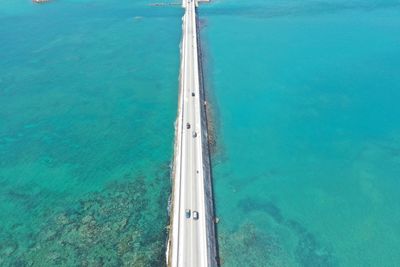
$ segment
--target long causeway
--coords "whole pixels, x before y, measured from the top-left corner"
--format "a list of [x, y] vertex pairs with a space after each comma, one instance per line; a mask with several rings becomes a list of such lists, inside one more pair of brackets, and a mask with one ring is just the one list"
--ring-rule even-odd
[[200, 49], [198, 45], [197, 21], [196, 14], [197, 2], [192, 0], [183, 0], [182, 6], [186, 9], [182, 21], [182, 29], [180, 83], [180, 89], [177, 120], [175, 126], [175, 139], [173, 173], [172, 177], [173, 181], [171, 218], [167, 254], [167, 260], [168, 266], [175, 267], [217, 266], [217, 256], [212, 189], [211, 180], [207, 130], [206, 105], [202, 80]]

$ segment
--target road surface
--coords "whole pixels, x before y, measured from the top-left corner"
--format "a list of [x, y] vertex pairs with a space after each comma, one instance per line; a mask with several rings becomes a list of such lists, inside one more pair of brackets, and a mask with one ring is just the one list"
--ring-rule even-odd
[[[216, 266], [215, 243], [215, 236], [209, 237], [214, 234], [213, 216], [210, 222], [210, 207], [206, 206], [211, 202], [205, 198], [212, 194], [205, 194], [205, 190], [212, 187], [205, 187], [207, 171], [209, 174], [209, 166], [206, 166], [203, 156], [203, 146], [206, 136], [202, 120], [206, 118], [202, 114], [204, 103], [201, 96], [196, 19], [196, 2], [184, 0], [183, 4], [185, 11], [183, 18], [183, 34], [181, 46], [180, 95], [176, 134], [173, 182], [174, 183], [173, 194], [170, 235], [167, 254], [169, 266], [195, 267]], [[194, 212], [198, 212], [198, 219], [193, 218]], [[187, 218], [186, 210], [190, 210], [190, 217]]]

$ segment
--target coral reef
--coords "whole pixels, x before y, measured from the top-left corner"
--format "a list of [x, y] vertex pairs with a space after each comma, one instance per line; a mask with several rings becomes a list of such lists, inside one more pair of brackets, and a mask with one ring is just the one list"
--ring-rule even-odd
[[299, 266], [335, 266], [337, 265], [332, 253], [329, 248], [319, 243], [314, 235], [310, 232], [299, 222], [289, 218], [284, 217], [280, 210], [273, 202], [261, 199], [247, 198], [239, 202], [239, 208], [245, 213], [250, 213], [254, 211], [263, 212], [267, 214], [278, 226], [287, 230], [297, 238], [297, 244], [293, 253]]
[[18, 243], [9, 236], [1, 237], [8, 242], [2, 242], [0, 246], [1, 263], [11, 266], [165, 266], [165, 249], [166, 235], [165, 226], [167, 222], [167, 200], [169, 192], [169, 170], [166, 166], [155, 179], [150, 181], [143, 176], [127, 177], [106, 187], [103, 191], [90, 193], [85, 197], [67, 207], [60, 212], [56, 211], [43, 222], [42, 227], [32, 238], [32, 244], [27, 250], [20, 252], [18, 257], [12, 255], [18, 248]]
[[[287, 266], [283, 260], [287, 257], [282, 257], [283, 250], [279, 244], [277, 238], [272, 236], [267, 235], [264, 231], [260, 231], [254, 224], [247, 222], [240, 226], [239, 229], [233, 232], [220, 232], [219, 245], [222, 253], [220, 262], [222, 266], [269, 266]], [[237, 255], [246, 255], [242, 257], [238, 257]]]
[[215, 154], [217, 151], [217, 131], [216, 127], [215, 116], [212, 109], [210, 102], [207, 102], [206, 108], [207, 120], [207, 126], [208, 138], [209, 146], [211, 154]]

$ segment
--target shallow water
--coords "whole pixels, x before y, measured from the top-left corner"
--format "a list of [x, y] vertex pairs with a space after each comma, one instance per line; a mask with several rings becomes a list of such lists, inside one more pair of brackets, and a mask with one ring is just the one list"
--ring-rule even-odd
[[156, 8], [148, 6], [148, 1], [121, 2], [111, 1], [56, 1], [36, 6], [29, 1], [1, 1], [0, 22], [0, 214], [0, 266], [120, 266], [125, 265], [152, 266], [164, 264], [167, 216], [167, 199], [170, 191], [169, 166], [173, 150], [174, 120], [176, 115], [182, 9], [175, 7]]
[[[399, 181], [400, 165], [400, 109], [397, 103], [400, 95], [400, 62], [399, 43], [400, 9], [397, 1], [241, 1], [228, 0], [200, 6], [200, 15], [205, 24], [202, 35], [206, 58], [208, 91], [215, 114], [217, 134], [217, 151], [213, 158], [213, 165], [220, 251], [223, 266], [395, 266], [399, 263], [400, 233]], [[166, 206], [169, 189], [169, 164], [172, 155], [173, 123], [176, 114], [182, 9], [175, 7], [147, 7], [148, 1], [118, 2], [107, 0], [54, 1], [44, 6], [18, 1], [0, 1], [0, 214], [0, 266], [124, 266], [161, 266], [164, 262], [167, 217]]]
[[200, 16], [204, 21], [202, 40], [206, 56], [208, 90], [217, 118], [217, 154], [213, 157], [214, 185], [217, 213], [220, 219], [218, 226], [220, 251], [223, 266], [397, 266], [400, 261], [400, 175], [400, 75], [400, 6], [397, 1], [239, 1], [227, 0], [200, 7]]

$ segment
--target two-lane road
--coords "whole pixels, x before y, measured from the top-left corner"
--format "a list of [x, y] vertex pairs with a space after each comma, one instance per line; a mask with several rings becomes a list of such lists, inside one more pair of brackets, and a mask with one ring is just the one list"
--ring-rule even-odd
[[[169, 262], [170, 266], [198, 267], [213, 266], [209, 261], [209, 255], [206, 221], [206, 209], [203, 161], [203, 145], [201, 106], [200, 85], [196, 20], [196, 3], [193, 1], [183, 2], [185, 9], [183, 20], [183, 33], [181, 49], [180, 103], [177, 124], [177, 133], [175, 150], [174, 173], [173, 209], [169, 248]], [[186, 216], [185, 210], [190, 210], [190, 218]], [[198, 219], [194, 218], [194, 212], [198, 212]]]

